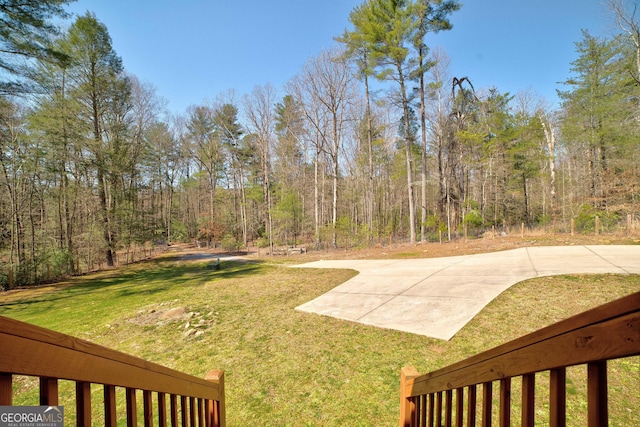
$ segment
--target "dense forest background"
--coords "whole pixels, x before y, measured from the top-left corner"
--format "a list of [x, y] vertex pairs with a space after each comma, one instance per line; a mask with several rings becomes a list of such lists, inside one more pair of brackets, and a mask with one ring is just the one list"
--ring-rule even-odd
[[[51, 276], [76, 273], [119, 262], [117, 256], [159, 245], [188, 241], [236, 250], [252, 246], [270, 249], [287, 245], [348, 248], [400, 241], [410, 243], [479, 236], [486, 231], [511, 233], [512, 227], [544, 228], [552, 232], [594, 232], [596, 221], [603, 230], [627, 229], [638, 224], [640, 189], [640, 23], [635, 1], [609, 0], [610, 12], [619, 24], [619, 34], [605, 38], [592, 36], [586, 29], [575, 43], [577, 59], [568, 66], [558, 111], [530, 93], [506, 94], [497, 87], [474, 89], [472, 69], [467, 77], [449, 75], [447, 53], [427, 48], [428, 34], [452, 29], [448, 18], [462, 6], [455, 0], [365, 0], [349, 17], [351, 27], [336, 36], [334, 46], [317, 54], [284, 87], [256, 86], [253, 92], [237, 100], [232, 90], [174, 116], [166, 113], [166, 103], [152, 87], [129, 73], [111, 44], [108, 29], [91, 12], [73, 19], [65, 13], [66, 0], [28, 1], [0, 0], [0, 288], [8, 280], [4, 273], [12, 270], [16, 284], [34, 283]], [[68, 24], [62, 29], [52, 23], [62, 21]]]

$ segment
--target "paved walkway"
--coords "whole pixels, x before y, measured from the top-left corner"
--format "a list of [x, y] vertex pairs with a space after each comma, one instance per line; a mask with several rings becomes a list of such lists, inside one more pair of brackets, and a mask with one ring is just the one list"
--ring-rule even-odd
[[325, 315], [369, 325], [408, 332], [446, 340], [450, 339], [476, 315], [487, 304], [510, 286], [527, 279], [552, 275], [593, 273], [640, 274], [640, 246], [606, 245], [593, 246], [530, 247], [492, 253], [450, 257], [403, 260], [338, 260], [318, 261], [296, 266], [303, 268], [340, 268], [358, 270], [358, 275], [321, 296], [296, 308], [297, 310]]

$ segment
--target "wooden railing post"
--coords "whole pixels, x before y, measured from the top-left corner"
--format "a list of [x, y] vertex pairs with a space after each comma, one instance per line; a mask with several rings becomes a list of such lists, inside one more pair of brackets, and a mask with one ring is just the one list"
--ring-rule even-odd
[[522, 427], [534, 427], [535, 413], [535, 373], [527, 374], [522, 376]]
[[491, 427], [492, 423], [492, 403], [493, 395], [492, 382], [484, 382], [483, 385], [483, 391], [482, 414], [482, 427]]
[[549, 422], [551, 427], [566, 427], [566, 368], [558, 368], [550, 370], [550, 418]]
[[452, 423], [453, 401], [453, 391], [450, 389], [445, 391], [445, 426], [450, 427], [451, 427]]
[[58, 406], [58, 379], [53, 378], [40, 377], [40, 405], [54, 406]]
[[148, 390], [143, 390], [143, 407], [144, 427], [153, 427], [153, 419], [152, 396], [152, 392]]
[[436, 397], [435, 399], [435, 394], [432, 393], [428, 395], [428, 407], [427, 409], [428, 413], [427, 420], [427, 424], [425, 424], [429, 427], [434, 427], [435, 419], [435, 403]]
[[91, 408], [91, 384], [86, 382], [76, 382], [76, 420], [77, 426], [91, 427], [91, 417], [92, 413]]
[[464, 388], [457, 388], [456, 391], [456, 427], [463, 427], [464, 403]]
[[136, 389], [130, 388], [126, 388], [126, 409], [127, 427], [137, 427], [137, 408], [136, 393]]
[[167, 427], [167, 413], [166, 398], [166, 394], [162, 392], [157, 393], [158, 405], [158, 421], [159, 427]]
[[194, 397], [190, 397], [189, 400], [189, 418], [190, 426], [195, 426], [196, 424], [197, 403], [196, 398]]
[[206, 380], [218, 383], [218, 387], [220, 391], [220, 399], [215, 405], [214, 403], [213, 413], [207, 414], [207, 418], [212, 420], [212, 425], [216, 427], [226, 427], [226, 414], [225, 391], [224, 371], [220, 370], [213, 370], [208, 372], [205, 378]]
[[116, 390], [115, 386], [109, 385], [104, 385], [104, 404], [105, 426], [110, 427], [116, 427], [117, 423], [116, 402]]
[[499, 419], [499, 425], [502, 427], [510, 427], [511, 403], [511, 378], [507, 377], [500, 380], [500, 396]]
[[188, 424], [189, 420], [188, 403], [188, 397], [186, 396], [181, 396], [180, 398], [181, 414], [181, 426], [186, 427], [190, 424]]
[[607, 361], [600, 361], [594, 362], [588, 364], [588, 389], [587, 393], [588, 409], [588, 427], [608, 426], [608, 402], [607, 369]]
[[441, 427], [442, 425], [443, 400], [443, 392], [441, 391], [436, 393], [435, 394], [436, 398], [435, 411], [435, 415], [434, 419], [436, 427]]
[[177, 426], [178, 424], [178, 408], [177, 397], [175, 394], [171, 394], [170, 397], [170, 417], [171, 425], [173, 426]]
[[476, 427], [476, 419], [477, 387], [476, 385], [472, 385], [468, 387], [468, 390], [467, 413], [467, 427]]
[[406, 390], [408, 381], [418, 376], [417, 370], [413, 367], [405, 367], [401, 369], [400, 388], [400, 427], [412, 427], [416, 408], [413, 399], [409, 398]]
[[12, 392], [13, 378], [12, 374], [8, 373], [4, 373], [0, 372], [0, 406], [12, 406]]

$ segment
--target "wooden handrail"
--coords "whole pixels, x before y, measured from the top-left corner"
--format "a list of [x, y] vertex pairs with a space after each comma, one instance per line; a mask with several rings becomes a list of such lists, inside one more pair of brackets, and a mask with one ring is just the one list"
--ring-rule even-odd
[[[635, 293], [626, 297], [590, 310], [434, 372], [420, 375], [411, 367], [403, 368], [401, 375], [401, 426], [420, 426], [427, 410], [424, 402], [430, 396], [436, 395], [444, 391], [459, 390], [461, 394], [465, 388], [474, 387], [474, 400], [476, 385], [484, 384], [487, 392], [491, 393], [490, 383], [500, 380], [501, 406], [499, 413], [505, 417], [509, 410], [510, 378], [522, 376], [523, 381], [523, 420], [534, 416], [532, 407], [535, 379], [534, 373], [550, 370], [551, 378], [550, 398], [551, 424], [556, 417], [560, 426], [564, 422], [565, 367], [588, 364], [588, 382], [589, 420], [603, 419], [607, 414], [602, 412], [602, 402], [606, 397], [606, 360], [640, 355], [640, 293]], [[489, 406], [483, 410], [489, 418], [492, 410]], [[491, 405], [491, 396], [483, 400], [485, 404]], [[466, 407], [475, 411], [475, 403]], [[463, 403], [457, 401], [459, 409]]]
[[[91, 425], [90, 384], [102, 384], [105, 389], [105, 419], [108, 425], [115, 425], [115, 387], [126, 388], [128, 424], [136, 415], [135, 390], [143, 390], [145, 418], [151, 414], [151, 393], [158, 393], [158, 418], [161, 425], [166, 425], [166, 397], [170, 397], [173, 417], [175, 397], [179, 397], [190, 401], [191, 412], [200, 412], [201, 421], [212, 426], [225, 426], [224, 373], [220, 371], [210, 371], [204, 379], [194, 377], [166, 367], [57, 332], [0, 316], [0, 405], [10, 406], [12, 402], [12, 375], [40, 377], [40, 404], [57, 405], [57, 380], [76, 381], [76, 400], [78, 425]], [[187, 407], [182, 404], [183, 416], [187, 415]]]

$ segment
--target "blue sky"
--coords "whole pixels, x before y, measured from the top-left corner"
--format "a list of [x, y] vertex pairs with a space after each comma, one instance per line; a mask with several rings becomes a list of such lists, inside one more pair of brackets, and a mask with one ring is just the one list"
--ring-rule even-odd
[[[239, 97], [252, 91], [255, 86], [270, 84], [280, 91], [289, 79], [299, 72], [306, 61], [335, 43], [333, 39], [349, 26], [348, 15], [362, 0], [79, 0], [67, 7], [72, 13], [83, 14], [89, 9], [107, 26], [116, 51], [122, 58], [126, 69], [142, 80], [155, 86], [159, 95], [167, 99], [172, 113], [183, 113], [189, 105], [202, 103], [232, 89]], [[593, 35], [610, 35], [614, 29], [611, 18], [600, 0], [465, 0], [461, 9], [452, 15], [453, 30], [428, 36], [427, 45], [444, 49], [450, 58], [451, 75], [457, 77], [467, 76], [477, 89], [495, 86], [502, 92], [532, 91], [552, 104], [557, 102], [555, 90], [563, 87], [557, 83], [569, 78], [570, 64], [576, 57], [574, 43], [581, 39], [581, 29], [588, 29]]]

